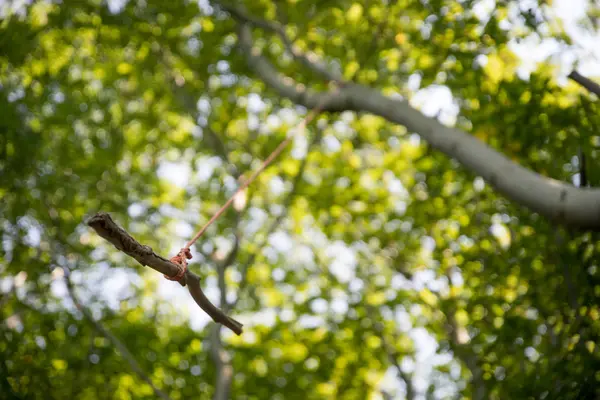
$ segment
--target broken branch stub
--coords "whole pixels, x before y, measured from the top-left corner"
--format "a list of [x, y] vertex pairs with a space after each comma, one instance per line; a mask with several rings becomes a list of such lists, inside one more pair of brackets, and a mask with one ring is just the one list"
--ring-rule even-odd
[[[137, 241], [122, 228], [115, 223], [108, 213], [100, 212], [90, 218], [86, 223], [92, 228], [102, 237], [111, 243], [119, 250], [132, 257], [142, 265], [147, 266], [167, 276], [176, 276], [182, 267], [155, 253], [151, 247], [142, 244]], [[178, 282], [183, 286], [187, 286], [191, 296], [194, 300], [214, 321], [227, 327], [239, 336], [242, 332], [242, 324], [230, 317], [210, 302], [203, 292], [200, 286], [200, 278], [188, 269], [183, 277]]]

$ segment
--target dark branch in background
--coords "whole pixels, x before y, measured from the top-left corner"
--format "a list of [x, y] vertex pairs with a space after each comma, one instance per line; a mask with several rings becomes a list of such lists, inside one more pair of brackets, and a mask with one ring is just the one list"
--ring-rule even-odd
[[233, 375], [233, 368], [231, 364], [231, 356], [223, 347], [221, 336], [221, 331], [220, 326], [214, 325], [210, 331], [211, 356], [216, 368], [216, 373], [215, 392], [212, 400], [228, 400], [230, 397], [231, 387]]
[[[583, 144], [582, 142], [579, 147], [579, 152], [578, 156], [579, 160], [580, 187], [587, 187], [592, 185], [589, 181], [587, 172], [588, 172], [584, 148]], [[593, 119], [594, 113], [590, 105], [591, 101], [589, 99], [583, 98], [582, 101], [582, 105], [591, 130], [592, 131], [596, 132], [597, 128], [594, 123]], [[592, 82], [591, 86], [594, 90], [594, 91], [600, 99], [600, 85]], [[582, 137], [580, 132], [580, 140], [583, 142]]]
[[447, 322], [446, 326], [447, 334], [450, 339], [451, 347], [454, 352], [465, 364], [471, 373], [472, 377], [470, 382], [473, 386], [473, 391], [472, 398], [475, 400], [482, 400], [486, 398], [486, 385], [483, 376], [483, 371], [479, 364], [478, 358], [474, 352], [466, 346], [460, 342], [458, 335], [458, 325], [454, 317], [454, 310], [449, 310], [443, 314], [445, 314]]
[[579, 187], [588, 187], [588, 184], [586, 160], [585, 153], [582, 146], [579, 146], [578, 154], [579, 168]]
[[[210, 330], [210, 354], [215, 366], [216, 372], [215, 392], [212, 400], [228, 400], [230, 396], [233, 374], [233, 368], [231, 364], [231, 356], [228, 351], [224, 348], [221, 335], [221, 325], [213, 325]], [[237, 234], [236, 236], [234, 247], [225, 261], [217, 265], [218, 282], [220, 293], [220, 303], [221, 307], [225, 307], [227, 303], [226, 300], [227, 287], [225, 278], [226, 270], [235, 258], [239, 247], [239, 242]]]
[[255, 71], [265, 83], [275, 90], [278, 94], [310, 109], [317, 108], [326, 102], [326, 106], [321, 110], [333, 112], [348, 110], [348, 105], [347, 96], [343, 95], [343, 91], [332, 97], [327, 102], [327, 94], [310, 91], [306, 90], [303, 86], [290, 79], [284, 80], [280, 78], [280, 73], [260, 53], [253, 45], [251, 30], [249, 23], [239, 23], [238, 38], [239, 46], [247, 57], [247, 61], [251, 69]]
[[[108, 213], [100, 212], [95, 215], [88, 220], [87, 224], [91, 227], [102, 237], [111, 243], [119, 250], [132, 257], [138, 261], [141, 265], [149, 267], [168, 276], [176, 276], [180, 269], [180, 266], [158, 255], [148, 246], [143, 245], [138, 242], [122, 228], [117, 225], [112, 219]], [[184, 276], [179, 282], [183, 286], [187, 286], [192, 297], [195, 301], [214, 321], [227, 327], [240, 336], [242, 332], [242, 324], [228, 316], [210, 302], [203, 292], [200, 286], [200, 278], [188, 268]]]
[[239, 7], [226, 4], [220, 1], [216, 1], [220, 8], [232, 15], [236, 20], [243, 21], [252, 25], [275, 33], [280, 37], [286, 48], [301, 65], [328, 80], [343, 85], [344, 81], [341, 75], [331, 70], [323, 63], [318, 60], [316, 55], [306, 55], [295, 46], [293, 42], [286, 33], [284, 26], [274, 21], [269, 21], [254, 17], [245, 12]]
[[[220, 267], [224, 270], [234, 263], [235, 260], [239, 251], [240, 243], [240, 234], [237, 230], [234, 235], [234, 244], [228, 255]], [[240, 214], [238, 213], [235, 224], [237, 228], [240, 221]]]
[[215, 383], [215, 390], [213, 400], [228, 400], [230, 396], [233, 374], [233, 368], [231, 364], [231, 356], [228, 351], [224, 349], [221, 334], [221, 329], [219, 325], [213, 325], [210, 329], [210, 354], [215, 367], [216, 382]]
[[590, 92], [600, 97], [600, 85], [592, 80], [582, 75], [574, 70], [568, 76], [568, 78], [574, 81], [586, 89]]
[[171, 398], [164, 392], [155, 386], [150, 378], [143, 370], [135, 358], [123, 343], [111, 332], [98, 321], [96, 321], [90, 312], [81, 302], [75, 292], [75, 289], [70, 278], [70, 272], [67, 268], [63, 268], [64, 274], [64, 280], [68, 290], [69, 296], [77, 308], [89, 322], [93, 325], [95, 329], [113, 344], [120, 354], [128, 363], [133, 371], [145, 382], [152, 388], [156, 396], [164, 400], [171, 400]]
[[233, 247], [223, 262], [217, 264], [218, 284], [220, 292], [220, 305], [224, 310], [229, 310], [226, 295], [227, 290], [226, 279], [225, 275], [227, 270], [235, 261], [237, 257], [239, 251], [240, 243], [240, 236], [239, 232], [238, 227], [240, 220], [240, 214], [238, 213], [235, 220], [236, 229]]
[[[383, 324], [380, 322], [375, 322], [374, 325], [375, 331], [378, 333], [389, 361], [396, 369], [399, 376], [405, 383], [406, 387], [406, 396], [407, 400], [412, 400], [416, 398], [416, 394], [411, 376], [403, 371], [398, 360], [400, 356], [394, 347], [390, 345], [385, 334]], [[370, 306], [367, 308], [370, 309], [372, 315], [378, 315], [377, 311], [374, 307]]]
[[[216, 372], [215, 392], [213, 398], [215, 400], [228, 400], [230, 396], [233, 374], [233, 368], [231, 364], [231, 353], [224, 348], [221, 333], [221, 326], [217, 324], [210, 328], [209, 338], [210, 344], [210, 354], [215, 366]], [[237, 255], [239, 251], [240, 239], [239, 225], [241, 220], [241, 215], [238, 211], [235, 218], [234, 225], [235, 230], [233, 247], [223, 261], [216, 263], [216, 270], [218, 277], [218, 285], [220, 293], [220, 306], [226, 310], [228, 305], [226, 298], [227, 291], [226, 274], [227, 269], [235, 262]]]
[[[231, 354], [224, 348], [221, 335], [221, 325], [214, 325], [210, 330], [211, 356], [216, 368], [216, 375], [215, 392], [213, 398], [215, 400], [228, 400], [230, 396], [233, 374], [233, 368], [231, 364]], [[227, 268], [235, 261], [239, 248], [239, 232], [235, 233], [234, 246], [226, 258], [222, 263], [217, 263], [218, 284], [220, 293], [220, 306], [226, 309], [227, 305], [226, 294], [227, 294], [226, 273]], [[239, 212], [236, 219], [236, 230], [240, 219]]]
[[[233, 367], [231, 364], [231, 353], [224, 348], [222, 340], [220, 325], [215, 325], [210, 330], [210, 353], [216, 369], [216, 376], [214, 400], [228, 400], [230, 396], [233, 374]], [[233, 228], [235, 230], [233, 247], [223, 261], [216, 263], [216, 269], [218, 277], [218, 283], [220, 294], [220, 305], [226, 312], [230, 309], [227, 302], [227, 294], [226, 271], [235, 261], [239, 252], [241, 238], [239, 227], [241, 219], [241, 214], [237, 211]], [[226, 149], [222, 141], [223, 160], [229, 167], [236, 168], [230, 160]], [[235, 177], [239, 180], [240, 175], [235, 169], [236, 173]], [[215, 134], [216, 140], [220, 140]]]

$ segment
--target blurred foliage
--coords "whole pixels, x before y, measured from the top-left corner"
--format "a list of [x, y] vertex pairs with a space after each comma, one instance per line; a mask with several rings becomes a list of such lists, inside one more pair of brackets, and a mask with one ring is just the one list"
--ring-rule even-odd
[[[218, 299], [217, 264], [239, 236], [240, 249], [226, 273], [227, 299], [238, 299], [232, 314], [248, 326], [241, 338], [221, 332], [233, 368], [232, 397], [238, 399], [413, 398], [596, 398], [600, 384], [600, 300], [599, 241], [596, 233], [567, 231], [502, 198], [456, 162], [433, 151], [414, 134], [369, 114], [322, 115], [309, 129], [307, 140], [298, 139], [247, 191], [247, 204], [222, 216], [199, 242], [191, 268], [201, 275], [212, 299]], [[69, 270], [77, 291], [95, 318], [126, 345], [153, 383], [173, 399], [213, 397], [217, 371], [209, 353], [216, 344], [207, 325], [193, 330], [188, 321], [206, 318], [194, 307], [188, 312], [158, 293], [183, 291], [114, 250], [84, 226], [84, 219], [99, 210], [108, 211], [139, 240], [166, 256], [184, 243], [234, 192], [238, 178], [256, 168], [299, 121], [305, 111], [282, 99], [249, 71], [236, 46], [235, 21], [212, 2], [125, 1], [108, 4], [98, 0], [58, 2], [35, 0], [22, 7], [3, 1], [0, 10], [0, 398], [55, 399], [110, 399], [154, 398], [152, 390], [100, 332], [77, 310], [66, 289], [63, 269]], [[354, 81], [412, 99], [421, 90], [449, 87], [459, 111], [454, 123], [518, 162], [550, 178], [570, 181], [579, 170], [576, 156], [581, 148], [589, 159], [589, 183], [599, 185], [600, 105], [575, 84], [559, 85], [551, 64], [541, 64], [525, 79], [516, 73], [520, 63], [509, 44], [532, 36], [555, 39], [567, 47], [571, 41], [558, 23], [546, 20], [549, 3], [497, 1], [490, 13], [481, 13], [482, 1], [409, 0], [377, 2], [262, 0], [245, 3], [248, 14], [282, 23], [300, 50], [312, 52]], [[256, 29], [257, 43], [283, 73], [317, 89], [326, 87], [322, 78], [298, 65], [275, 34]], [[598, 5], [591, 4], [582, 28], [597, 29]]]

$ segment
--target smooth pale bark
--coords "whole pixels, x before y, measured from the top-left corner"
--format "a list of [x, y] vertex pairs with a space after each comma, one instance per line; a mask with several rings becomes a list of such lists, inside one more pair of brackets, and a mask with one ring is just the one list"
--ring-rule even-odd
[[407, 101], [384, 96], [378, 90], [355, 84], [345, 84], [339, 91], [332, 93], [315, 93], [298, 84], [289, 77], [283, 77], [266, 58], [262, 57], [259, 50], [253, 47], [251, 29], [247, 22], [241, 21], [238, 32], [239, 45], [251, 69], [278, 94], [310, 109], [321, 106], [323, 110], [332, 112], [351, 111], [369, 112], [406, 127], [410, 131], [417, 133], [434, 148], [459, 161], [462, 165], [481, 177], [503, 195], [519, 204], [556, 222], [580, 229], [600, 229], [600, 189], [590, 188], [579, 188], [567, 183], [543, 176], [517, 164], [505, 156], [466, 132], [445, 126], [434, 119], [427, 117], [409, 105]]

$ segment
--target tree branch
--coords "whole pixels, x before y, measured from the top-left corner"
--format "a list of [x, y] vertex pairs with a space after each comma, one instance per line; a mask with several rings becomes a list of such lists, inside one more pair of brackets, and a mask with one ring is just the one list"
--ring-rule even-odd
[[[231, 364], [231, 356], [227, 350], [223, 346], [221, 334], [221, 328], [218, 324], [211, 328], [210, 340], [211, 344], [211, 357], [215, 365], [216, 372], [215, 393], [213, 397], [214, 400], [226, 400], [230, 398], [229, 394], [231, 390], [231, 386], [233, 373], [233, 368]], [[221, 307], [226, 307], [227, 303], [226, 298], [226, 286], [225, 273], [229, 264], [225, 262], [217, 266], [218, 282], [220, 293], [220, 301]], [[237, 238], [236, 245], [230, 254], [237, 253]], [[227, 258], [233, 260], [233, 258]]]
[[568, 75], [568, 78], [574, 81], [586, 89], [590, 92], [600, 97], [600, 85], [594, 81], [582, 75], [575, 70]]
[[[233, 374], [233, 368], [231, 364], [231, 356], [228, 351], [224, 348], [221, 335], [221, 327], [215, 324], [211, 329], [210, 339], [211, 343], [211, 357], [215, 365], [216, 373], [215, 392], [212, 400], [228, 400], [230, 397], [231, 386]], [[226, 270], [233, 261], [238, 250], [239, 244], [238, 236], [236, 234], [236, 241], [234, 246], [227, 258], [223, 263], [217, 265], [218, 282], [220, 293], [220, 305], [225, 308], [227, 306], [226, 295], [227, 290], [225, 276]]]
[[252, 70], [258, 74], [260, 78], [275, 90], [278, 94], [310, 109], [316, 108], [326, 102], [326, 106], [321, 109], [324, 111], [343, 111], [348, 109], [348, 102], [346, 98], [339, 93], [327, 101], [327, 94], [321, 93], [310, 92], [302, 85], [297, 83], [290, 77], [280, 78], [279, 73], [266, 58], [263, 57], [258, 49], [253, 48], [251, 30], [250, 25], [246, 23], [239, 24], [238, 35], [238, 42], [240, 47], [246, 56], [247, 62]]
[[[457, 160], [465, 167], [483, 178], [500, 193], [519, 204], [554, 221], [576, 228], [600, 230], [600, 190], [592, 188], [579, 188], [567, 183], [543, 176], [517, 164], [468, 133], [446, 126], [414, 109], [406, 100], [388, 98], [378, 91], [362, 85], [348, 84], [321, 109], [329, 112], [354, 111], [369, 112], [406, 127], [410, 131], [417, 133], [434, 148]], [[246, 24], [240, 24], [238, 32], [239, 47], [246, 56], [249, 67], [268, 85], [278, 94], [311, 109], [324, 103], [326, 94], [309, 91], [289, 77], [282, 77], [270, 62], [263, 57], [253, 45], [250, 27]]]
[[260, 28], [276, 33], [280, 38], [286, 48], [297, 61], [306, 68], [321, 76], [327, 80], [343, 85], [344, 81], [341, 75], [331, 70], [323, 63], [318, 60], [317, 56], [313, 54], [309, 55], [305, 54], [295, 46], [293, 42], [288, 36], [285, 31], [285, 27], [277, 22], [264, 20], [250, 15], [240, 8], [235, 6], [224, 4], [220, 1], [216, 1], [222, 9], [229, 13], [235, 19], [243, 23], [247, 23]]
[[[389, 362], [395, 367], [400, 378], [405, 382], [406, 388], [406, 396], [407, 400], [414, 400], [416, 397], [416, 393], [411, 376], [403, 371], [399, 362], [398, 361], [399, 356], [397, 351], [390, 344], [386, 337], [384, 330], [383, 323], [379, 322], [375, 322], [374, 327], [381, 340]], [[371, 310], [372, 315], [377, 315], [378, 313], [374, 307], [370, 306], [367, 308]]]
[[[168, 276], [176, 276], [181, 267], [174, 263], [158, 255], [148, 246], [139, 243], [122, 228], [117, 225], [112, 219], [108, 213], [100, 212], [95, 215], [88, 220], [87, 224], [91, 227], [102, 237], [114, 245], [117, 249], [134, 258], [141, 264], [149, 267]], [[195, 301], [214, 321], [227, 327], [238, 335], [242, 333], [242, 324], [228, 316], [210, 302], [203, 292], [200, 286], [200, 278], [187, 268], [185, 275], [179, 282], [182, 286], [187, 286], [192, 297]]]
[[[240, 245], [240, 235], [239, 231], [237, 227], [239, 224], [240, 219], [240, 215], [238, 212], [236, 219], [235, 226], [236, 224], [236, 231], [234, 235], [234, 243], [233, 247], [223, 262], [221, 266], [222, 269], [225, 270], [234, 263], [235, 260], [239, 251]], [[225, 288], [225, 285], [222, 286]]]
[[231, 364], [230, 355], [223, 348], [221, 337], [221, 331], [220, 326], [216, 325], [212, 327], [210, 335], [211, 345], [211, 357], [215, 363], [217, 379], [215, 386], [215, 392], [212, 400], [228, 400], [230, 397], [231, 386], [233, 375], [233, 368]]
[[471, 373], [471, 383], [473, 386], [473, 400], [482, 400], [486, 398], [486, 386], [483, 377], [483, 371], [479, 365], [479, 362], [477, 357], [474, 352], [461, 343], [458, 334], [458, 325], [454, 317], [454, 310], [450, 310], [444, 313], [447, 321], [446, 328], [448, 336], [452, 345], [452, 348], [456, 355], [464, 362]]
[[152, 388], [156, 396], [164, 400], [171, 400], [171, 398], [164, 392], [155, 386], [150, 378], [143, 370], [135, 358], [124, 344], [111, 332], [98, 321], [96, 321], [90, 312], [80, 301], [76, 293], [72, 282], [70, 278], [70, 270], [63, 268], [64, 274], [64, 278], [68, 291], [70, 297], [77, 308], [84, 316], [95, 328], [102, 335], [111, 342], [120, 354], [128, 363], [133, 371], [145, 382]]
[[[235, 233], [234, 245], [232, 249], [222, 263], [217, 263], [218, 284], [220, 293], [220, 306], [225, 310], [230, 310], [229, 305], [227, 301], [226, 294], [227, 291], [226, 278], [225, 276], [227, 268], [232, 265], [236, 258], [239, 251], [240, 239], [239, 231]], [[239, 213], [236, 219], [236, 227], [239, 223]]]

